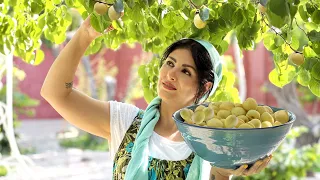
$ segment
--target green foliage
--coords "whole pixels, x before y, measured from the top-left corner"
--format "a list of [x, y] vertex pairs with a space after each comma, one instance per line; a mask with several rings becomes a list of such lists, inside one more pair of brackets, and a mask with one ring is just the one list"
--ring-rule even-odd
[[156, 57], [154, 57], [151, 61], [144, 65], [139, 66], [138, 73], [138, 74], [141, 79], [142, 87], [143, 87], [144, 97], [147, 103], [151, 102], [157, 95], [157, 89], [158, 77], [160, 66], [160, 59]]
[[0, 166], [0, 178], [2, 176], [6, 176], [8, 172], [7, 173], [7, 169], [3, 166]]
[[[15, 50], [14, 54], [29, 63], [36, 65], [42, 62], [44, 55], [39, 48], [41, 44], [40, 38], [44, 37], [56, 44], [62, 43], [66, 37], [66, 32], [72, 21], [72, 17], [70, 13], [70, 8], [76, 9], [84, 19], [90, 15], [92, 26], [97, 30], [103, 33], [102, 37], [97, 39], [91, 44], [86, 53], [90, 54], [99, 51], [104, 45], [115, 50], [120, 44], [140, 42], [145, 50], [157, 54], [161, 54], [165, 48], [175, 41], [185, 37], [205, 39], [213, 44], [221, 55], [227, 50], [229, 44], [226, 40], [227, 35], [230, 31], [234, 31], [237, 37], [239, 45], [242, 50], [253, 50], [258, 42], [263, 41], [265, 46], [275, 55], [275, 68], [269, 75], [270, 81], [278, 87], [282, 87], [297, 78], [299, 83], [308, 87], [314, 95], [320, 97], [319, 83], [320, 84], [318, 71], [312, 71], [320, 60], [320, 19], [319, 0], [308, 1], [304, 0], [276, 0], [260, 1], [265, 10], [258, 10], [259, 1], [237, 0], [227, 1], [205, 0], [163, 0], [160, 4], [154, 0], [141, 1], [135, 0], [108, 0], [103, 2], [109, 5], [114, 5], [116, 13], [125, 13], [120, 19], [111, 21], [108, 14], [99, 15], [94, 10], [95, 0], [73, 0], [57, 1], [33, 0], [29, 1], [21, 0], [3, 0], [3, 4], [0, 8], [0, 52], [5, 54], [11, 51], [13, 46]], [[292, 52], [304, 53], [305, 62], [300, 66], [295, 65], [287, 59]], [[204, 27], [198, 30], [193, 23], [196, 12], [200, 13], [200, 18], [208, 24]], [[111, 24], [116, 30], [104, 35], [104, 30]]]
[[236, 103], [240, 103], [239, 93], [237, 88], [235, 87], [234, 86], [236, 79], [234, 71], [235, 67], [234, 66], [233, 60], [231, 56], [224, 56], [223, 59], [224, 64], [223, 65], [223, 74], [222, 79], [216, 91], [212, 96], [208, 98], [208, 101], [213, 102], [220, 102], [227, 101]]
[[320, 144], [307, 145], [299, 148], [294, 148], [295, 139], [300, 136], [304, 133], [308, 132], [308, 128], [301, 126], [303, 127], [296, 127], [292, 128], [286, 137], [284, 141], [279, 147], [272, 155], [274, 155], [268, 167], [260, 173], [252, 176], [244, 177], [234, 177], [233, 180], [258, 180], [263, 179], [284, 180], [291, 179], [294, 177], [301, 179], [301, 178], [306, 177], [308, 171], [311, 171], [319, 168], [320, 156]]
[[[13, 72], [14, 80], [14, 85], [15, 89], [13, 91], [13, 124], [14, 128], [18, 126], [19, 124], [19, 119], [18, 114], [22, 115], [26, 115], [30, 117], [34, 116], [35, 112], [34, 107], [38, 106], [39, 102], [38, 100], [30, 98], [29, 96], [21, 92], [17, 87], [18, 82], [22, 81], [24, 79], [25, 75], [23, 71], [16, 68], [15, 67]], [[3, 126], [4, 125], [0, 125], [0, 154], [9, 154], [10, 150], [9, 142], [6, 136], [5, 137], [5, 132]], [[6, 103], [6, 85], [4, 85], [0, 90], [0, 101]], [[14, 135], [18, 136], [17, 134]]]
[[63, 147], [70, 148], [70, 147], [74, 148], [78, 148], [86, 150], [86, 149], [100, 151], [107, 151], [108, 149], [108, 143], [105, 139], [92, 135], [88, 133], [86, 133], [74, 138], [62, 139], [59, 142], [59, 144]]

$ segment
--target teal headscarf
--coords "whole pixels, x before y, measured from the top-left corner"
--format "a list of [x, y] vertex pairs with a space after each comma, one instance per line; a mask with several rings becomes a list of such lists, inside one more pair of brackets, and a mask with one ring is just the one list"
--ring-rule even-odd
[[[134, 144], [131, 154], [131, 159], [126, 169], [125, 180], [148, 180], [148, 159], [149, 153], [148, 146], [149, 140], [153, 132], [154, 128], [158, 121], [160, 117], [159, 106], [162, 100], [158, 97], [157, 97], [151, 101], [147, 108], [145, 112], [138, 132]], [[215, 48], [208, 41], [192, 39], [198, 42], [205, 47], [208, 52], [210, 56], [213, 67], [214, 77], [214, 85], [210, 94], [210, 95], [214, 93], [221, 79], [222, 75], [222, 66], [220, 60], [219, 55]], [[193, 160], [191, 165], [186, 180], [201, 180], [202, 164], [202, 159], [196, 155]]]
[[213, 87], [209, 95], [210, 96], [215, 92], [222, 78], [222, 66], [219, 53], [217, 51], [213, 45], [207, 41], [203, 40], [196, 39], [192, 39], [194, 40], [202, 45], [206, 49], [210, 56], [212, 65], [213, 67], [212, 71], [213, 69], [214, 78]]

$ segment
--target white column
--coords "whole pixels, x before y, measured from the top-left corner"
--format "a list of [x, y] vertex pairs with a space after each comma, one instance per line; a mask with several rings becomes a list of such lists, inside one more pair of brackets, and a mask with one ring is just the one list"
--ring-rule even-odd
[[[0, 105], [2, 109], [2, 116], [6, 117], [1, 117], [2, 123], [5, 131], [5, 135], [9, 142], [11, 152], [9, 157], [2, 160], [0, 156], [0, 163], [6, 166], [7, 168], [13, 166], [15, 173], [18, 177], [23, 177], [26, 179], [33, 179], [33, 174], [29, 166], [34, 163], [27, 157], [22, 156], [20, 152], [16, 141], [13, 124], [13, 53], [6, 56], [0, 54], [1, 62], [0, 66], [3, 67], [5, 64], [6, 74], [6, 87], [7, 85], [6, 94], [6, 104], [0, 101]], [[8, 175], [10, 175], [11, 168], [8, 168], [9, 172]], [[29, 164], [28, 166], [27, 161]]]

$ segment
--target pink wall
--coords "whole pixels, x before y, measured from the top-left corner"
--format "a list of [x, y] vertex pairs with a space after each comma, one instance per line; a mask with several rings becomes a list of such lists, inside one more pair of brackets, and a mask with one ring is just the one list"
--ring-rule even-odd
[[[47, 73], [55, 58], [51, 50], [44, 46], [41, 47], [45, 54], [46, 59], [40, 65], [36, 66], [29, 65], [18, 58], [14, 58], [15, 66], [25, 71], [27, 77], [19, 85], [20, 90], [28, 95], [32, 98], [40, 100], [40, 105], [36, 109], [36, 116], [31, 119], [47, 119], [62, 118], [51, 106], [47, 101], [42, 98], [40, 94], [40, 90], [45, 78]], [[129, 75], [130, 71], [128, 70], [131, 66], [133, 62], [133, 57], [141, 55], [142, 51], [142, 46], [137, 44], [135, 48], [131, 49], [126, 45], [121, 46], [118, 51], [107, 50], [106, 54], [104, 55], [106, 60], [107, 59], [115, 62], [115, 65], [119, 68], [119, 72], [116, 78], [118, 83], [117, 84], [115, 99], [119, 101], [124, 98], [127, 86], [127, 80], [129, 79]], [[140, 108], [146, 108], [146, 102], [142, 99], [136, 101], [136, 105]], [[29, 119], [31, 118], [22, 115], [18, 117], [21, 119]], [[74, 83], [77, 84], [77, 78]]]
[[[25, 71], [27, 77], [23, 80], [25, 81], [20, 82], [19, 87], [21, 91], [27, 94], [32, 98], [36, 99], [40, 101], [40, 105], [36, 108], [36, 115], [35, 119], [42, 118], [49, 118], [47, 119], [56, 118], [60, 118], [61, 116], [53, 109], [49, 103], [42, 98], [40, 94], [40, 90], [46, 75], [50, 67], [54, 60], [53, 54], [52, 53], [49, 49], [44, 46], [42, 46], [42, 50], [44, 51], [46, 59], [45, 58], [44, 62], [37, 66], [35, 66], [28, 64], [17, 58], [14, 58], [14, 62], [15, 66]], [[20, 116], [20, 120], [28, 117], [22, 116]]]

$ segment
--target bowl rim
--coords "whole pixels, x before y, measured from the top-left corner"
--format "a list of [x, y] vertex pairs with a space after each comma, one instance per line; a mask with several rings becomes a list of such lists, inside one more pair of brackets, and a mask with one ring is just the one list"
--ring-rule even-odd
[[[292, 119], [285, 123], [278, 126], [267, 127], [261, 128], [245, 128], [241, 129], [237, 128], [220, 128], [208, 127], [195, 125], [186, 123], [182, 121], [175, 118], [175, 117], [181, 110], [186, 108], [191, 109], [189, 108], [201, 105], [209, 105], [207, 104], [203, 103], [198, 105], [193, 105], [187, 106], [176, 111], [172, 116], [175, 122], [188, 125], [189, 126], [193, 126], [193, 127], [209, 129], [218, 130], [224, 130], [222, 131], [229, 130], [233, 130], [239, 131], [246, 130], [253, 130], [268, 129], [272, 129], [280, 127], [287, 125], [293, 124], [293, 123], [296, 119], [296, 115], [290, 111], [286, 110], [289, 114], [291, 114], [288, 116], [293, 118]], [[275, 107], [271, 106], [269, 106], [269, 107], [280, 110], [285, 110], [285, 109]], [[269, 105], [265, 105], [263, 106], [267, 106]], [[259, 103], [258, 105], [260, 105]]]

